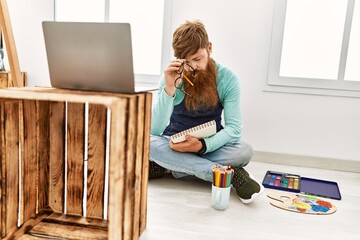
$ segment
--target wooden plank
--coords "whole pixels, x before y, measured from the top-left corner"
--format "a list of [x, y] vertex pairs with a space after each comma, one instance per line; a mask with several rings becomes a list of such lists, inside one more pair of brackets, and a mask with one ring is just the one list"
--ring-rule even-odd
[[21, 179], [22, 177], [21, 185], [22, 183], [21, 192], [22, 197], [21, 200], [20, 211], [22, 222], [25, 221], [31, 217], [35, 216], [36, 212], [36, 208], [37, 196], [36, 192], [38, 183], [37, 170], [37, 153], [36, 149], [37, 141], [37, 128], [36, 101], [23, 101], [24, 138], [23, 153], [21, 160]]
[[36, 127], [37, 135], [37, 155], [38, 177], [38, 187], [37, 192], [38, 200], [36, 213], [40, 212], [48, 206], [49, 206], [49, 196], [48, 198], [49, 190], [49, 176], [50, 142], [49, 138], [50, 130], [50, 103], [46, 101], [37, 101], [37, 119], [38, 119]]
[[[90, 103], [97, 104], [101, 104], [109, 107], [109, 106], [121, 96], [117, 97], [114, 94], [102, 92], [86, 91], [80, 91], [61, 89], [50, 88], [32, 87], [26, 87], [22, 88], [0, 88], [0, 98], [15, 99], [33, 100], [56, 101], [60, 101], [64, 102], [70, 100], [74, 103], [84, 103], [85, 100]], [[132, 95], [125, 94], [120, 95], [124, 97]]]
[[24, 87], [20, 88], [0, 88], [0, 98], [13, 99], [35, 100], [54, 101], [59, 101], [64, 102], [70, 100], [74, 103], [84, 103], [85, 101], [94, 104], [100, 104], [109, 107], [120, 98], [132, 97], [135, 94], [117, 94], [109, 92], [80, 91], [75, 90], [61, 89], [45, 87]]
[[147, 207], [148, 180], [149, 168], [150, 143], [150, 136], [151, 116], [152, 98], [152, 94], [150, 93], [146, 93], [145, 106], [144, 136], [143, 143], [144, 148], [143, 151], [143, 160], [141, 186], [141, 208], [140, 217], [141, 215], [140, 224], [140, 234], [144, 231], [146, 227]]
[[6, 155], [5, 134], [5, 115], [4, 102], [0, 102], [0, 149], [1, 153], [0, 166], [0, 195], [1, 193], [0, 200], [0, 237], [2, 237], [6, 235], [5, 227], [6, 225], [6, 191], [4, 179], [6, 178]]
[[20, 228], [16, 229], [18, 228], [13, 229], [11, 232], [10, 231], [4, 239], [6, 240], [8, 239], [10, 240], [15, 239], [19, 239], [21, 235], [22, 236], [30, 229], [36, 225], [43, 220], [53, 212], [51, 211], [47, 209], [48, 210], [45, 210], [36, 215], [36, 216], [29, 219], [22, 224]]
[[19, 215], [18, 224], [22, 224], [24, 221], [24, 199], [23, 193], [24, 191], [24, 177], [23, 179], [24, 171], [24, 167], [23, 169], [24, 162], [24, 158], [25, 154], [24, 153], [25, 145], [24, 141], [25, 135], [24, 127], [25, 123], [24, 118], [24, 101], [19, 101], [19, 127], [18, 125], [19, 131], [19, 182], [19, 194], [20, 196], [19, 201], [20, 199], [19, 206]]
[[[61, 98], [56, 100], [61, 101], [65, 99], [61, 96], [63, 95], [68, 96], [69, 94], [73, 96], [76, 100], [71, 99], [71, 102], [78, 102], [78, 97], [83, 96], [87, 96], [86, 102], [98, 104], [103, 104], [107, 106], [107, 103], [112, 104], [106, 100], [113, 99], [117, 99], [126, 97], [132, 97], [135, 95], [131, 93], [102, 92], [96, 91], [78, 90], [58, 88], [48, 87], [26, 87], [22, 88], [14, 87], [12, 88], [4, 89], [0, 92], [5, 92], [9, 91], [14, 92], [21, 94], [28, 93], [25, 95], [34, 94], [32, 93], [42, 94], [44, 93], [55, 96], [56, 95]], [[105, 101], [95, 102], [91, 101], [87, 98], [90, 98], [95, 97], [100, 100], [101, 99]], [[85, 102], [84, 98], [79, 102]], [[49, 100], [51, 99], [46, 99]]]
[[67, 106], [67, 187], [66, 188], [67, 194], [66, 204], [67, 208], [67, 213], [72, 214], [82, 215], [83, 211], [83, 199], [84, 189], [83, 185], [84, 169], [84, 115], [85, 105], [77, 103], [68, 103]]
[[[26, 86], [27, 82], [27, 73], [25, 72], [21, 72], [21, 86]], [[8, 83], [7, 87], [12, 87], [12, 82], [14, 82], [13, 78], [13, 74], [12, 76], [11, 72], [8, 72]]]
[[0, 0], [0, 27], [2, 30], [4, 34], [4, 39], [8, 55], [8, 59], [10, 67], [10, 69], [13, 75], [13, 86], [19, 87], [23, 87], [21, 77], [20, 67], [16, 49], [15, 42], [12, 30], [9, 14], [7, 5], [6, 0]]
[[8, 87], [8, 75], [9, 74], [5, 73], [0, 72], [0, 88], [4, 88]]
[[126, 164], [122, 166], [126, 167], [125, 177], [125, 181], [124, 204], [124, 239], [130, 239], [128, 240], [138, 239], [137, 236], [133, 236], [134, 216], [134, 210], [135, 206], [134, 197], [136, 193], [135, 190], [135, 160], [136, 146], [135, 142], [136, 138], [137, 116], [136, 114], [137, 106], [137, 97], [133, 97], [129, 99], [128, 117], [127, 128], [127, 140], [126, 149], [127, 153], [126, 160]]
[[124, 175], [125, 173], [124, 168], [126, 160], [126, 142], [127, 134], [126, 130], [127, 122], [127, 99], [122, 99], [111, 106], [111, 129], [110, 152], [109, 175], [109, 206], [108, 210], [109, 228], [109, 234], [108, 239], [115, 240], [123, 240], [123, 225], [124, 217], [123, 219], [124, 207], [123, 203], [124, 189]]
[[106, 229], [108, 228], [108, 221], [101, 219], [86, 217], [77, 216], [73, 215], [57, 213], [52, 213], [51, 215], [47, 217], [44, 221], [49, 222], [64, 224], [68, 223], [69, 224], [81, 226], [80, 225], [95, 227]]
[[106, 228], [95, 226], [88, 226], [84, 225], [72, 224], [68, 222], [63, 223], [61, 222], [53, 222], [43, 221], [32, 228], [29, 232], [31, 234], [35, 234], [40, 235], [46, 238], [46, 237], [66, 239], [85, 239], [92, 240], [90, 239], [96, 240], [107, 239], [108, 232]]
[[[0, 88], [5, 88], [12, 87], [13, 83], [12, 76], [11, 72], [7, 71], [1, 71], [0, 74]], [[22, 72], [21, 74], [21, 78], [23, 86], [25, 86], [27, 82], [27, 74], [26, 72]]]
[[106, 118], [107, 110], [105, 106], [99, 105], [89, 104], [88, 125], [88, 161], [87, 194], [87, 217], [94, 217], [103, 218], [104, 201], [105, 173], [105, 163], [106, 141]]
[[[24, 223], [26, 227], [23, 227], [18, 231], [11, 236], [16, 237], [10, 239], [18, 239], [17, 236], [26, 232], [34, 234], [39, 234], [47, 237], [52, 236], [73, 239], [107, 239], [107, 230], [108, 222], [104, 220], [90, 218], [86, 218], [77, 216], [66, 215], [59, 213], [54, 213], [46, 211], [47, 212], [41, 212], [38, 216], [37, 214], [37, 218], [31, 219]], [[40, 223], [39, 218], [42, 222]], [[27, 230], [32, 229], [29, 231]]]
[[65, 158], [65, 102], [51, 102], [49, 106], [50, 116], [49, 138], [50, 142], [49, 157], [49, 177], [50, 175], [49, 184], [49, 205], [52, 209], [57, 212], [64, 212], [64, 186]]
[[145, 94], [138, 94], [138, 101], [136, 113], [137, 113], [137, 117], [136, 136], [137, 134], [136, 143], [136, 152], [135, 169], [134, 174], [135, 172], [135, 178], [134, 187], [135, 191], [134, 202], [134, 215], [133, 236], [140, 236], [140, 226], [141, 196], [141, 183], [142, 175], [143, 143], [144, 134], [145, 102]]
[[44, 240], [44, 238], [42, 237], [38, 237], [27, 234], [23, 235], [19, 238], [17, 239], [20, 240]]
[[19, 106], [18, 102], [5, 102], [1, 104], [1, 178], [1, 236], [4, 237], [8, 233], [17, 229], [17, 225], [19, 201], [19, 148], [18, 144], [19, 140]]

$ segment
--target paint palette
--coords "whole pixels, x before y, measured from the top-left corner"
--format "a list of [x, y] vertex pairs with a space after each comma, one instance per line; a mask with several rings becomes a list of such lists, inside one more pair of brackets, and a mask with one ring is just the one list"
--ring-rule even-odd
[[267, 172], [262, 183], [264, 187], [269, 188], [286, 191], [305, 194], [334, 199], [341, 200], [341, 196], [339, 188], [336, 182], [317, 179], [312, 178], [302, 177], [300, 175], [284, 173], [280, 172], [268, 171]]
[[334, 213], [336, 211], [336, 207], [330, 202], [317, 197], [293, 193], [277, 192], [273, 191], [267, 195], [270, 199], [270, 204], [275, 207], [285, 210], [293, 212], [301, 213], [305, 214], [326, 215]]
[[262, 183], [264, 187], [281, 190], [300, 193], [300, 182], [301, 176], [293, 174], [282, 173], [278, 172], [268, 171], [267, 172]]

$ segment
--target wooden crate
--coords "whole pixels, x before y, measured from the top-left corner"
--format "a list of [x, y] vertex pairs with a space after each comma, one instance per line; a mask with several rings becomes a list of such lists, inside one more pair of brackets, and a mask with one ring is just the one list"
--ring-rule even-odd
[[55, 237], [63, 239], [137, 239], [146, 227], [146, 218], [151, 102], [152, 98], [151, 93], [133, 94], [116, 94], [63, 90], [48, 88], [9, 88], [0, 90], [0, 137], [1, 160], [0, 185], [1, 199], [0, 222], [2, 239], [44, 239], [44, 237]]
[[[10, 72], [6, 71], [0, 71], [0, 88], [3, 88], [12, 87], [13, 82], [12, 75]], [[21, 73], [21, 74], [23, 82], [23, 86], [26, 86], [27, 80], [27, 74], [24, 72]]]

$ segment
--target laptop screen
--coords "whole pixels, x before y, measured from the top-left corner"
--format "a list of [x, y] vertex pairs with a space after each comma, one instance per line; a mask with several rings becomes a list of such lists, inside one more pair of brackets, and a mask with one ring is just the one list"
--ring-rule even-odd
[[118, 92], [131, 93], [135, 91], [131, 38], [131, 31], [129, 23], [98, 23], [76, 22], [55, 22], [43, 21], [43, 29], [48, 62], [51, 85], [57, 88]]

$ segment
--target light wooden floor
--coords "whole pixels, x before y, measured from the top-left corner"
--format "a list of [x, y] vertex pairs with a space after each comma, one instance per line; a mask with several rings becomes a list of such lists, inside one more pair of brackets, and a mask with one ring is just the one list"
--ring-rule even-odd
[[360, 173], [333, 171], [256, 162], [252, 162], [245, 168], [250, 172], [261, 182], [267, 170], [278, 171], [293, 173], [308, 177], [334, 181], [338, 183], [343, 200], [330, 200], [337, 208], [337, 212], [331, 215], [318, 216], [295, 213], [279, 209], [270, 205], [266, 193], [273, 190], [268, 189], [254, 202], [245, 206], [237, 197], [236, 192], [232, 190], [229, 208], [225, 211], [216, 211], [210, 206], [211, 184], [193, 179], [181, 180], [168, 177], [162, 179], [150, 180], [148, 195], [148, 210], [147, 227], [140, 240], [182, 240], [247, 239], [353, 239], [360, 239]]

